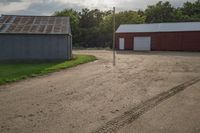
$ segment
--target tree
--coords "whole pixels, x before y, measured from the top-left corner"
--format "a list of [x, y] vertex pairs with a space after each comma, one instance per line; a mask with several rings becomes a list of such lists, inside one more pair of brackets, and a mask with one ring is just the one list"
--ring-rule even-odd
[[[145, 16], [142, 16], [137, 13], [139, 12], [133, 11], [124, 11], [122, 12], [116, 13], [115, 18], [116, 16], [116, 30], [120, 25], [121, 24], [137, 24], [144, 23], [145, 21]], [[101, 33], [105, 35], [104, 39], [106, 40], [106, 45], [111, 47], [112, 45], [112, 41], [113, 25], [113, 17], [111, 13], [110, 15], [106, 16], [103, 20], [100, 25]]]
[[80, 17], [80, 27], [89, 28], [94, 27], [99, 25], [99, 24], [103, 19], [103, 18], [106, 14], [98, 9], [90, 10], [86, 8], [81, 10], [83, 11], [79, 13]]
[[84, 47], [104, 47], [105, 41], [104, 36], [100, 31], [100, 24], [103, 20], [105, 16], [109, 15], [111, 13], [110, 11], [106, 11], [104, 12], [97, 9], [91, 10], [90, 10], [86, 8], [81, 10], [83, 11], [79, 13], [80, 17], [80, 30], [81, 34], [80, 41], [81, 44], [80, 45]]
[[78, 12], [72, 9], [63, 9], [65, 10], [55, 12], [54, 15], [55, 16], [68, 16], [70, 19], [71, 28], [73, 37], [73, 43], [76, 44], [79, 42], [78, 37], [80, 36], [79, 33], [79, 25], [80, 17]]
[[182, 8], [179, 9], [181, 10], [183, 15], [187, 18], [187, 21], [200, 21], [200, 0], [197, 0], [197, 1], [193, 3], [189, 2], [184, 3]]
[[[55, 12], [54, 15], [59, 16], [69, 16], [71, 24], [73, 37], [73, 45], [76, 47], [105, 47], [112, 46], [113, 18], [111, 10], [106, 11], [102, 11], [98, 9], [91, 10], [86, 8], [79, 12], [72, 9], [65, 9], [61, 11]], [[160, 1], [157, 4], [148, 6], [146, 10], [142, 11], [143, 10], [133, 11], [123, 11], [116, 14], [116, 30], [120, 24], [130, 24], [151, 23], [174, 22], [200, 21], [200, 0], [193, 2], [187, 2], [183, 4], [183, 7], [176, 8], [172, 6], [169, 2], [164, 2]]]
[[175, 8], [173, 7], [172, 6], [168, 1], [163, 3], [164, 2], [160, 1], [155, 5], [148, 6], [146, 10], [145, 9], [146, 21], [148, 23], [154, 23], [167, 22], [171, 22], [175, 21], [174, 18], [174, 14]]

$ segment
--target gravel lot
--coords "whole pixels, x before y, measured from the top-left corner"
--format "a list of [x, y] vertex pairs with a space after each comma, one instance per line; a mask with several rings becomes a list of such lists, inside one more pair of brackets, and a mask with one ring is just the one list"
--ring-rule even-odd
[[[161, 93], [194, 78], [200, 77], [200, 53], [174, 52], [139, 52], [123, 51], [117, 52], [117, 63], [115, 67], [112, 66], [112, 52], [103, 50], [82, 50], [73, 52], [77, 54], [84, 54], [95, 55], [98, 59], [97, 61], [47, 75], [18, 82], [6, 85], [0, 86], [0, 132], [5, 133], [78, 133], [86, 133], [95, 131], [109, 121], [119, 116], [135, 107], [139, 104]], [[123, 129], [122, 132], [127, 130]]]

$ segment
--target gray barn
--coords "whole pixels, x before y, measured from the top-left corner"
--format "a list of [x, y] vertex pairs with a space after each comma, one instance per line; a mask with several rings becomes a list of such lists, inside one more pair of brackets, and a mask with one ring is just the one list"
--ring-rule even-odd
[[6, 15], [2, 15], [0, 18], [0, 60], [57, 60], [64, 60], [72, 58], [72, 38], [69, 17], [42, 16], [26, 16]]

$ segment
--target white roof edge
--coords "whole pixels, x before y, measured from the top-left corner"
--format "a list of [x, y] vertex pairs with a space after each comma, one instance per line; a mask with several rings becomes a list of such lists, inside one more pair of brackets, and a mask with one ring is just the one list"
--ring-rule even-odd
[[116, 33], [137, 33], [141, 32], [139, 33], [148, 32], [173, 32], [190, 31], [200, 31], [200, 22], [180, 22], [176, 23], [160, 23], [144, 24], [121, 24], [117, 30]]

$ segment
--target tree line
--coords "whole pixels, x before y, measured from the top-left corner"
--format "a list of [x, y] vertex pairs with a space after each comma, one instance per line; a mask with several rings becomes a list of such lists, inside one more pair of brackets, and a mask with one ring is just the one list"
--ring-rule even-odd
[[[72, 30], [73, 40], [73, 46], [76, 47], [86, 47], [84, 48], [93, 47], [112, 47], [112, 11], [110, 10], [106, 11], [102, 11], [97, 9], [90, 10], [86, 8], [79, 12], [73, 9], [65, 9], [61, 11], [57, 11], [52, 15], [59, 16], [69, 16]], [[133, 24], [152, 23], [175, 22], [189, 22], [200, 21], [200, 0], [196, 0], [195, 2], [188, 2], [184, 3], [182, 7], [176, 7], [178, 8], [173, 7], [171, 3], [167, 1], [166, 3], [161, 1], [154, 5], [150, 5], [145, 10], [131, 11], [133, 10], [127, 11], [123, 11], [116, 13], [116, 28], [118, 28], [120, 24]]]

